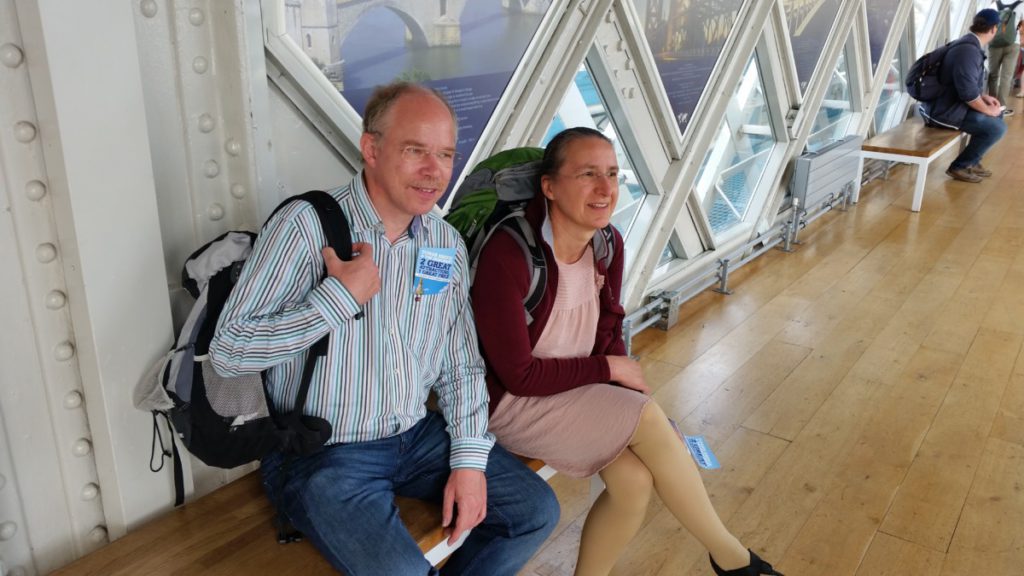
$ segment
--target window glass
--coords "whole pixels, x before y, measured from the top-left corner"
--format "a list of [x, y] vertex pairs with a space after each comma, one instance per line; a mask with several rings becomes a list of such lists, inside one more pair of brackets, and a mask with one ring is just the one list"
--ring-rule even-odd
[[455, 167], [453, 183], [459, 175], [551, 2], [531, 2], [532, 11], [521, 3], [504, 0], [403, 0], [334, 2], [327, 0], [285, 0], [286, 28], [293, 40], [334, 85], [355, 110], [361, 113], [375, 86], [397, 80], [416, 81], [441, 91], [449, 100], [459, 118], [459, 139], [457, 147], [462, 159]]
[[666, 246], [659, 258], [657, 266], [658, 268], [665, 266], [672, 261], [679, 258], [670, 241]]
[[737, 18], [743, 0], [633, 0], [642, 19], [646, 38], [651, 49], [661, 78], [681, 132], [685, 132], [694, 110]]
[[895, 18], [899, 3], [891, 0], [866, 0], [868, 27], [872, 67], [872, 72], [876, 71], [888, 36]]
[[706, 213], [713, 232], [717, 235], [743, 221], [776, 141], [756, 56], [748, 63], [736, 91], [731, 98], [723, 121], [699, 171], [696, 183], [696, 192]]
[[783, 4], [790, 34], [799, 83], [802, 92], [806, 89], [828, 38], [840, 6], [840, 0], [819, 0], [815, 2], [808, 2], [804, 0], [784, 0]]
[[816, 116], [812, 130], [807, 142], [807, 151], [814, 152], [825, 146], [846, 136], [853, 114], [852, 90], [850, 84], [850, 78], [845, 49], [841, 54], [832, 76], [823, 101]]
[[955, 38], [961, 36], [964, 22], [964, 16], [963, 11], [967, 2], [966, 0], [951, 0], [949, 16], [950, 20], [950, 31], [949, 38]]
[[545, 146], [557, 133], [566, 128], [583, 126], [593, 128], [601, 132], [612, 141], [616, 153], [621, 179], [618, 201], [612, 217], [612, 223], [625, 238], [632, 232], [633, 223], [647, 194], [638, 178], [633, 165], [621, 141], [617, 130], [590, 72], [583, 66], [576, 74], [574, 82], [566, 93], [541, 145]]
[[897, 118], [897, 110], [902, 100], [901, 95], [904, 90], [903, 79], [902, 60], [900, 56], [902, 49], [902, 44], [890, 62], [884, 84], [881, 91], [878, 104], [875, 113], [875, 123], [876, 133], [884, 132], [903, 119]]
[[939, 3], [934, 0], [914, 0], [913, 9], [917, 53], [920, 55], [930, 50], [926, 45], [930, 30], [929, 13], [933, 11], [932, 8]]

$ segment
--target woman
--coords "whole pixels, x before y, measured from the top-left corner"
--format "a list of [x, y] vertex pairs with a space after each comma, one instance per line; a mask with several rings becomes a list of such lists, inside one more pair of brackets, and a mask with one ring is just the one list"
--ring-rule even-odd
[[541, 239], [548, 264], [547, 290], [527, 321], [522, 302], [530, 283], [523, 250], [508, 233], [499, 230], [483, 249], [471, 294], [483, 353], [487, 362], [492, 414], [490, 428], [501, 444], [514, 453], [543, 460], [560, 472], [580, 478], [599, 473], [606, 487], [589, 512], [582, 532], [576, 575], [607, 574], [643, 522], [652, 487], [676, 518], [708, 548], [716, 575], [779, 575], [728, 532], [713, 509], [693, 460], [660, 407], [650, 399], [640, 364], [626, 356], [621, 336], [623, 309], [618, 302], [623, 268], [622, 236], [614, 234], [614, 256], [610, 264], [594, 259], [592, 242], [596, 232], [609, 224], [618, 194], [618, 167], [612, 143], [600, 132], [587, 128], [572, 128], [558, 134], [545, 149], [539, 195], [527, 207], [526, 218]]

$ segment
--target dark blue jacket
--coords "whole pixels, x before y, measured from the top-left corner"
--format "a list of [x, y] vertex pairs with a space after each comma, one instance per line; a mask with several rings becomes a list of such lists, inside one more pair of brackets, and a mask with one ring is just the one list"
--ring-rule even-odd
[[984, 90], [985, 78], [984, 62], [986, 55], [977, 36], [971, 32], [954, 42], [945, 55], [939, 73], [939, 82], [945, 89], [938, 99], [928, 102], [921, 102], [920, 107], [921, 113], [929, 123], [955, 129], [960, 128], [970, 108], [967, 103], [980, 97]]

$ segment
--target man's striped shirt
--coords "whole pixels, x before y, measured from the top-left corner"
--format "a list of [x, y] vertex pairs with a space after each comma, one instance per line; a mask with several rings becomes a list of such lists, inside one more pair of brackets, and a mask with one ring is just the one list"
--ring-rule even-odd
[[[217, 373], [231, 376], [268, 370], [267, 380], [276, 408], [290, 411], [295, 400], [308, 348], [325, 334], [331, 333], [328, 355], [316, 364], [304, 413], [324, 417], [334, 428], [329, 443], [347, 443], [374, 440], [405, 432], [426, 415], [425, 402], [432, 387], [435, 391], [451, 437], [450, 467], [484, 469], [494, 438], [486, 431], [488, 419], [484, 364], [479, 354], [469, 295], [467, 252], [456, 230], [432, 213], [414, 219], [408, 231], [392, 244], [387, 240], [383, 223], [369, 200], [361, 171], [348, 186], [331, 191], [349, 220], [353, 241], [370, 243], [381, 278], [381, 290], [363, 306], [364, 317], [354, 318], [361, 308], [338, 279], [323, 276], [321, 248], [327, 244], [314, 208], [298, 201], [281, 210], [266, 224], [223, 310], [209, 351]], [[414, 273], [419, 250], [426, 247], [457, 248], [449, 286], [438, 294], [415, 297]]]

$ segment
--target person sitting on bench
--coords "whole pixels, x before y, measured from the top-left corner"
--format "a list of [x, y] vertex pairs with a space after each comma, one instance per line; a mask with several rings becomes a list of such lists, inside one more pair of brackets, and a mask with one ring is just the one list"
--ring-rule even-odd
[[[486, 388], [468, 296], [467, 249], [456, 231], [431, 211], [447, 187], [452, 174], [456, 139], [456, 116], [440, 93], [414, 84], [398, 83], [376, 89], [365, 109], [360, 147], [365, 166], [348, 185], [332, 191], [351, 225], [355, 258], [344, 262], [328, 247], [312, 206], [296, 202], [272, 217], [260, 236], [223, 311], [210, 351], [215, 369], [226, 376], [268, 370], [267, 387], [281, 410], [291, 409], [285, 400], [295, 399], [307, 348], [326, 334], [333, 333], [327, 355], [314, 372], [304, 412], [329, 420], [333, 431], [327, 446], [315, 454], [287, 458], [277, 451], [262, 460], [264, 487], [272, 503], [334, 566], [348, 576], [437, 574], [401, 521], [393, 497], [400, 495], [442, 504], [442, 522], [451, 531], [449, 544], [470, 528], [472, 532], [442, 568], [443, 574], [515, 575], [557, 525], [559, 505], [549, 485], [514, 456], [494, 444], [489, 432]], [[422, 298], [415, 293], [414, 270], [423, 259], [448, 265], [430, 269], [434, 276], [445, 274], [445, 288]], [[441, 414], [425, 410], [429, 391], [436, 391]]]
[[989, 177], [993, 174], [982, 166], [981, 161], [986, 152], [1003, 137], [1007, 129], [998, 98], [983, 93], [985, 88], [984, 48], [995, 36], [1000, 19], [998, 12], [992, 9], [984, 9], [977, 13], [967, 34], [951, 44], [942, 61], [939, 73], [939, 83], [945, 88], [937, 99], [919, 103], [919, 110], [927, 125], [958, 130], [971, 135], [970, 142], [948, 167], [946, 174], [957, 180], [972, 183], [981, 182], [983, 178]]
[[606, 487], [593, 506], [584, 524], [576, 569], [578, 575], [606, 575], [642, 524], [653, 488], [670, 511], [709, 550], [715, 573], [733, 576], [779, 574], [730, 534], [713, 508], [693, 459], [665, 413], [650, 397], [639, 363], [626, 356], [620, 333], [624, 311], [619, 301], [624, 259], [622, 238], [616, 230], [610, 266], [603, 258], [595, 260], [592, 238], [609, 225], [619, 192], [619, 171], [613, 145], [602, 133], [588, 128], [570, 128], [555, 136], [545, 149], [538, 193], [527, 206], [525, 217], [541, 244], [547, 261], [547, 287], [528, 324], [522, 303], [531, 286], [525, 253], [508, 231], [499, 228], [482, 249], [471, 295], [484, 357], [487, 362], [492, 414], [490, 429], [500, 444], [515, 453], [543, 460], [558, 471], [579, 478], [599, 473]]

